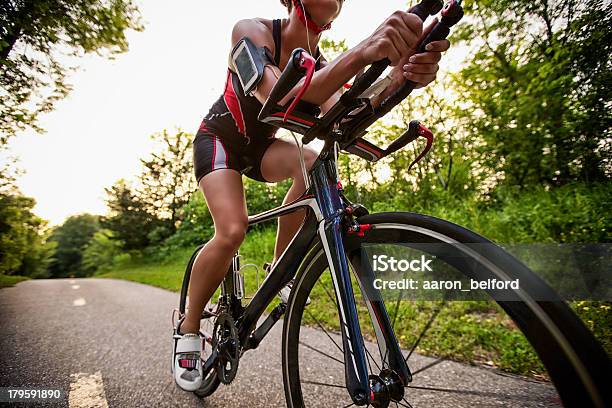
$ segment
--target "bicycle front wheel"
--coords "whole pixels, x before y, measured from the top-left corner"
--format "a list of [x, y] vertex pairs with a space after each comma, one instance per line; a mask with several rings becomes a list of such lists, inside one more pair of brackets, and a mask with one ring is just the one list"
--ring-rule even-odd
[[[567, 407], [612, 406], [609, 388], [605, 382], [611, 365], [607, 354], [569, 307], [541, 279], [515, 258], [483, 237], [452, 223], [432, 217], [410, 213], [381, 213], [361, 217], [358, 222], [373, 226], [363, 237], [350, 236], [345, 239], [345, 251], [354, 271], [360, 267], [363, 246], [382, 245], [386, 252], [407, 248], [429, 255], [467, 277], [483, 281], [490, 279], [508, 281], [519, 279], [521, 289], [515, 289], [512, 300], [492, 299], [485, 301], [410, 301], [382, 299], [407, 363], [413, 374], [413, 381], [405, 386], [402, 399], [391, 400], [391, 406], [463, 406], [468, 407], [502, 405], [523, 406], [559, 406], [559, 398]], [[338, 306], [324, 251], [319, 242], [311, 248], [298, 271], [288, 304], [283, 331], [283, 376], [288, 407], [323, 406], [352, 406], [344, 384], [344, 362], [341, 338], [338, 334]], [[354, 282], [353, 289], [362, 330], [367, 341], [365, 347], [370, 377], [379, 376], [388, 366], [388, 356], [381, 352], [387, 348], [378, 344], [371, 312], [358, 284]], [[511, 377], [500, 370], [485, 370], [450, 361], [455, 360], [481, 366], [485, 363], [530, 376]], [[446, 244], [444, 254], [430, 249]]]

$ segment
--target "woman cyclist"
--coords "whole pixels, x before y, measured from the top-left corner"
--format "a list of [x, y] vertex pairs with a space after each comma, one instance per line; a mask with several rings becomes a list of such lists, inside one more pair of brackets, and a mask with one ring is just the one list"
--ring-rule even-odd
[[[223, 279], [233, 256], [243, 241], [247, 228], [247, 211], [241, 174], [262, 182], [279, 182], [290, 178], [294, 181], [283, 202], [290, 202], [298, 198], [305, 189], [296, 145], [275, 137], [276, 127], [257, 121], [258, 113], [295, 48], [302, 48], [318, 59], [315, 75], [302, 99], [324, 113], [337, 102], [342, 86], [372, 62], [388, 57], [393, 67], [391, 74], [392, 82], [382, 96], [388, 94], [406, 80], [411, 80], [423, 87], [434, 80], [441, 55], [450, 46], [447, 40], [430, 43], [427, 53], [414, 54], [423, 32], [421, 20], [415, 15], [399, 11], [394, 13], [367, 38], [358, 45], [329, 63], [320, 56], [318, 45], [322, 31], [329, 29], [341, 11], [344, 0], [280, 0], [288, 11], [288, 18], [281, 20], [251, 19], [239, 21], [232, 30], [232, 46], [247, 37], [268, 56], [269, 60], [255, 89], [246, 97], [235, 67], [229, 68], [223, 94], [214, 104], [200, 126], [193, 143], [195, 175], [213, 219], [215, 230], [214, 236], [202, 249], [196, 259], [191, 273], [189, 301], [187, 313], [177, 329], [174, 340], [173, 369], [176, 383], [184, 390], [193, 391], [200, 387], [202, 380], [202, 370], [200, 358], [202, 342], [198, 334], [203, 309]], [[278, 259], [297, 231], [305, 215], [300, 211], [279, 218], [273, 263]], [[313, 151], [305, 148], [304, 158], [309, 170], [318, 155]], [[281, 103], [285, 102], [292, 96], [291, 92]]]

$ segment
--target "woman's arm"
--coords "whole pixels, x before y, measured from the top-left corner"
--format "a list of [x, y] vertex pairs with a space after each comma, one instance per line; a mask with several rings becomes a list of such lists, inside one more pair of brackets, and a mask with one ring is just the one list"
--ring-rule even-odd
[[[337, 103], [340, 98], [342, 94], [341, 89], [338, 89], [331, 97], [320, 106], [321, 111], [321, 115], [324, 115], [326, 113]], [[321, 54], [320, 67], [322, 68], [326, 67], [329, 63]], [[356, 75], [360, 74], [358, 72]]]
[[[327, 100], [347, 81], [354, 76], [363, 65], [362, 59], [355, 50], [344, 54], [332, 63], [321, 69], [314, 74], [311, 84], [303, 99], [308, 102], [318, 105], [322, 104]], [[250, 38], [258, 47], [267, 47], [273, 50], [274, 44], [272, 36], [268, 28], [262, 23], [256, 20], [241, 20], [234, 27], [232, 34], [232, 40], [233, 46], [245, 36]], [[281, 74], [280, 69], [275, 66], [267, 65], [263, 77], [253, 94], [263, 105]], [[299, 83], [295, 89], [290, 92], [283, 102], [287, 101], [292, 96], [301, 88]]]
[[[403, 55], [407, 55], [415, 46], [421, 35], [422, 23], [417, 16], [404, 12], [399, 11], [394, 13], [366, 39], [353, 49], [349, 50], [315, 73], [310, 86], [304, 95], [303, 100], [320, 106], [333, 97], [346, 82], [356, 75], [359, 70], [365, 66], [384, 58], [389, 58], [392, 65], [398, 65]], [[234, 27], [232, 34], [232, 44], [234, 45], [242, 38], [247, 36], [259, 47], [273, 48], [273, 39], [269, 29], [262, 22], [255, 20], [241, 20]], [[263, 77], [254, 94], [259, 101], [264, 103], [281, 73], [278, 67], [269, 66], [265, 69]], [[299, 83], [282, 102], [289, 100], [301, 88]]]

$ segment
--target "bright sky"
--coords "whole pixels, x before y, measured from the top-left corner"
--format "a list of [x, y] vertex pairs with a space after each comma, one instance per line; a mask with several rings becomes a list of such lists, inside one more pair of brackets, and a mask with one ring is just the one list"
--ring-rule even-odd
[[[173, 130], [176, 126], [193, 133], [211, 105], [220, 94], [224, 83], [231, 28], [238, 19], [254, 17], [279, 18], [287, 14], [278, 0], [236, 0], [229, 2], [194, 0], [141, 1], [139, 5], [146, 27], [144, 32], [128, 32], [130, 50], [111, 61], [90, 55], [78, 62], [82, 69], [70, 78], [75, 90], [58, 105], [55, 111], [44, 116], [40, 122], [48, 132], [42, 135], [31, 133], [21, 134], [10, 143], [10, 153], [20, 159], [19, 165], [27, 172], [17, 182], [23, 193], [37, 199], [36, 214], [58, 225], [69, 215], [86, 212], [100, 214], [106, 213], [104, 188], [121, 178], [130, 178], [140, 171], [140, 159], [154, 148], [148, 136], [165, 128]], [[354, 46], [369, 34], [395, 9], [406, 9], [406, 0], [387, 0], [380, 3], [361, 0], [352, 0], [347, 2], [341, 15], [328, 35], [335, 39], [347, 39], [349, 46]]]

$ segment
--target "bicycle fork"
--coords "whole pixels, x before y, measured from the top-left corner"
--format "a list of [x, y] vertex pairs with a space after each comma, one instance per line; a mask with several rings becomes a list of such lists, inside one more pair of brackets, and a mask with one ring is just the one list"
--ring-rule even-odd
[[[351, 280], [351, 275], [343, 241], [345, 232], [343, 222], [345, 215], [343, 202], [340, 193], [341, 187], [337, 180], [336, 169], [334, 159], [326, 158], [318, 161], [313, 167], [311, 175], [313, 188], [323, 217], [318, 226], [318, 234], [325, 252], [330, 270], [337, 300], [344, 356], [346, 387], [353, 402], [358, 406], [374, 403], [378, 400], [377, 391], [380, 387], [369, 378], [367, 361], [364, 342], [359, 322]], [[369, 290], [363, 291], [373, 272], [367, 268], [355, 266], [357, 278], [360, 282], [377, 335], [383, 358], [389, 357], [388, 367], [404, 386], [411, 380], [411, 374], [403, 358], [383, 302], [379, 301], [380, 295], [373, 297]]]

